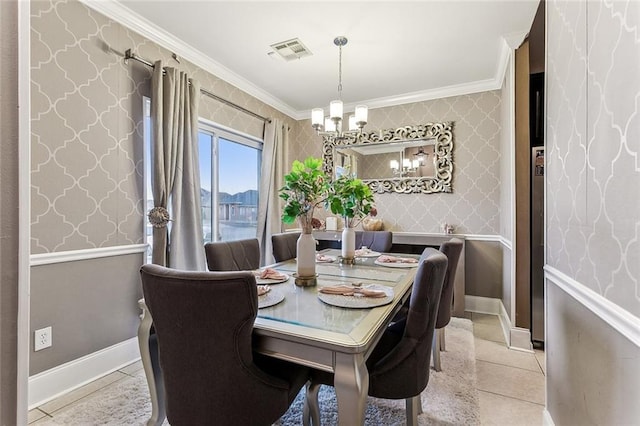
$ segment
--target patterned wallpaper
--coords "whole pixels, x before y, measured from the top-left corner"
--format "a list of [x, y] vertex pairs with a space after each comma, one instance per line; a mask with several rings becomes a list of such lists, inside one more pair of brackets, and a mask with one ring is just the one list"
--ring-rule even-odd
[[640, 40], [637, 35], [640, 24], [640, 1], [599, 2], [547, 1], [548, 17], [547, 27], [549, 43], [547, 57], [547, 144], [547, 263], [635, 315], [640, 316], [640, 110]]
[[[293, 120], [225, 82], [185, 61], [179, 64], [171, 59], [171, 53], [74, 0], [63, 1], [53, 0], [31, 2], [32, 108], [32, 234], [31, 253], [41, 253], [141, 243], [143, 239], [142, 131], [142, 96], [149, 93], [150, 68], [134, 61], [124, 65], [122, 54], [128, 47], [149, 61], [163, 59], [165, 64], [187, 70], [205, 89], [266, 117], [278, 117], [293, 125]], [[264, 126], [261, 121], [203, 95], [201, 99], [200, 116], [261, 138]]]
[[[385, 222], [385, 229], [407, 232], [441, 232], [440, 226], [444, 222], [454, 224], [457, 233], [498, 235], [500, 227], [500, 140], [501, 126], [500, 122], [501, 96], [500, 90], [453, 97], [369, 110], [369, 122], [365, 128], [369, 130], [404, 126], [435, 121], [454, 121], [454, 159], [453, 194], [375, 194], [379, 215]], [[322, 139], [314, 133], [309, 120], [301, 120], [292, 133], [291, 158], [305, 158], [310, 155], [321, 156]]]

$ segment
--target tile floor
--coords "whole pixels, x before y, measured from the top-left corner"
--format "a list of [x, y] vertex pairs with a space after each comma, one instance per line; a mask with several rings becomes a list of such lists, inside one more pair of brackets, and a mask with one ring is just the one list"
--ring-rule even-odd
[[[481, 425], [541, 425], [545, 399], [544, 390], [545, 373], [544, 352], [538, 351], [531, 353], [511, 350], [506, 347], [498, 317], [494, 315], [467, 313], [467, 317], [473, 321], [476, 353], [477, 387], [479, 394]], [[47, 417], [55, 417], [56, 411], [75, 403], [90, 394], [128, 376], [144, 374], [139, 361], [72, 392], [29, 411], [29, 424], [36, 425]]]

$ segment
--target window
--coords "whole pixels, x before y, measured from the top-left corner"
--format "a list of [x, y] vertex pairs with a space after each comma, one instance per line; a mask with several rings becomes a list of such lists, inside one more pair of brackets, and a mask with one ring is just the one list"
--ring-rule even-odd
[[[259, 193], [259, 178], [261, 164], [262, 140], [201, 119], [198, 140], [201, 186], [201, 201], [204, 242], [217, 241], [229, 241], [256, 237]], [[144, 110], [145, 114], [144, 127], [145, 196], [147, 212], [153, 207], [153, 197], [151, 183], [150, 101], [145, 97]], [[151, 248], [152, 240], [152, 227], [146, 219], [146, 242]], [[151, 262], [151, 250], [149, 249], [147, 258]]]
[[209, 122], [201, 121], [199, 136], [199, 145], [203, 227], [205, 241], [228, 241], [257, 237], [257, 228], [259, 175], [261, 163], [262, 141], [229, 129], [221, 127]]

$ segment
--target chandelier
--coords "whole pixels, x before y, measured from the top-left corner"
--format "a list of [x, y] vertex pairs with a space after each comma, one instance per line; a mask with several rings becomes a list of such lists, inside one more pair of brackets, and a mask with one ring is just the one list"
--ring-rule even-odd
[[329, 109], [329, 116], [325, 117], [323, 108], [314, 108], [311, 112], [311, 116], [312, 126], [319, 135], [326, 136], [336, 139], [344, 139], [349, 136], [362, 132], [362, 128], [367, 124], [368, 112], [367, 106], [363, 105], [358, 105], [355, 107], [354, 114], [349, 116], [348, 123], [349, 129], [342, 132], [343, 113], [342, 90], [342, 47], [346, 45], [348, 41], [345, 36], [339, 36], [334, 39], [334, 43], [339, 49], [338, 97], [338, 99], [330, 102]]

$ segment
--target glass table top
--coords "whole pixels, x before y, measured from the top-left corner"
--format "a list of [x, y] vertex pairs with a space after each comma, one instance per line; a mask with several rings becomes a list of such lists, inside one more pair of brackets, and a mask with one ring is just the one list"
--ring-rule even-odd
[[[284, 283], [271, 285], [271, 290], [285, 294], [284, 300], [276, 305], [258, 310], [257, 327], [264, 326], [268, 323], [275, 329], [282, 327], [292, 332], [311, 335], [316, 331], [322, 334], [327, 331], [332, 335], [345, 335], [351, 338], [355, 335], [362, 336], [366, 335], [368, 329], [389, 315], [403, 296], [411, 286], [417, 268], [398, 269], [379, 266], [374, 263], [375, 258], [363, 258], [357, 260], [355, 265], [342, 265], [337, 262], [328, 264], [316, 264], [316, 271], [318, 275], [316, 287], [300, 287], [295, 285], [293, 276]], [[394, 289], [394, 299], [390, 304], [372, 308], [348, 308], [333, 306], [322, 302], [318, 297], [318, 290], [325, 286], [348, 285], [360, 281], [363, 285], [372, 284], [387, 286]], [[290, 275], [296, 270], [295, 259], [271, 266], [275, 269]], [[338, 255], [339, 251], [330, 250], [322, 252], [331, 255]]]

